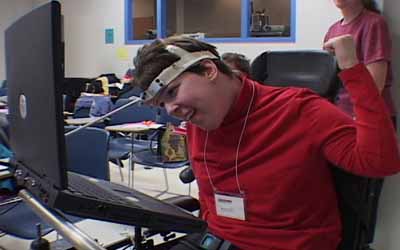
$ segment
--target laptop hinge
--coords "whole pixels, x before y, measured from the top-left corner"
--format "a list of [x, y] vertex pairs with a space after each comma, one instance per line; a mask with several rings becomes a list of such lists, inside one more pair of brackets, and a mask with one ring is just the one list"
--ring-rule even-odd
[[52, 207], [59, 193], [59, 191], [52, 183], [48, 178], [39, 177], [36, 173], [30, 170], [21, 163], [13, 161], [11, 165], [15, 166], [15, 171], [14, 176], [15, 176], [18, 188], [25, 188], [30, 191], [32, 195], [33, 195], [40, 200], [46, 205]]

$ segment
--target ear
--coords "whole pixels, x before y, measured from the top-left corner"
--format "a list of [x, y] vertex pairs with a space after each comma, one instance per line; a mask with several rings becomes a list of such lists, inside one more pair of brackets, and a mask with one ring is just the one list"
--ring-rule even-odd
[[204, 73], [206, 78], [207, 77], [210, 81], [214, 81], [217, 78], [219, 71], [215, 63], [211, 60], [210, 60], [207, 59], [202, 62], [203, 65], [206, 69], [205, 73]]

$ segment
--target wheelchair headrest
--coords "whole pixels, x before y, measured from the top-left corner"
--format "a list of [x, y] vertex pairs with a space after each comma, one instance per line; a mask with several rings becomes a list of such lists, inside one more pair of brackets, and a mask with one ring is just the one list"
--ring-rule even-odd
[[310, 51], [302, 50], [304, 51], [268, 51], [263, 53], [254, 59], [251, 66], [251, 74], [254, 79], [267, 85], [287, 87], [298, 87], [309, 88], [318, 94], [329, 99], [333, 99], [340, 83], [337, 75], [338, 71], [336, 60], [332, 55], [325, 51], [310, 50]]

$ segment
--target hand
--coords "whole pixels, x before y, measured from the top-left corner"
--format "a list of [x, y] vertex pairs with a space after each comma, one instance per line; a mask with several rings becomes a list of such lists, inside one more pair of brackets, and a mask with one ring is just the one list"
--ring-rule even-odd
[[342, 35], [344, 36], [339, 36], [331, 39], [326, 42], [323, 47], [326, 50], [334, 54], [335, 55], [340, 69], [346, 69], [350, 68], [359, 63], [359, 60], [357, 59], [355, 43], [351, 35]]
[[130, 84], [130, 83], [132, 80], [132, 78], [123, 78], [119, 81], [123, 84]]

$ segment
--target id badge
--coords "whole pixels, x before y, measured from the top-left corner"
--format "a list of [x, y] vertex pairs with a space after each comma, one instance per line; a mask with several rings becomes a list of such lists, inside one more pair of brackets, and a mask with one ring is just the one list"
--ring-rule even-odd
[[219, 193], [214, 193], [216, 208], [217, 215], [220, 216], [236, 219], [243, 220], [245, 220], [245, 199], [244, 195], [237, 194]]

